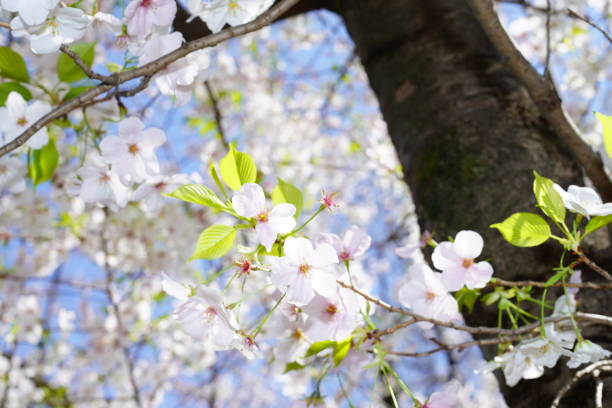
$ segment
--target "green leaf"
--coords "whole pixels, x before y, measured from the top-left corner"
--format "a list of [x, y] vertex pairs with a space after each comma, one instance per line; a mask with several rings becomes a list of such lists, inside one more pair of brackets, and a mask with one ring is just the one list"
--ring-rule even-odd
[[209, 168], [209, 172], [211, 176], [222, 193], [224, 197], [228, 198], [225, 188], [222, 183], [217, 172], [215, 167], [214, 162], [211, 161]]
[[611, 223], [612, 223], [612, 214], [605, 216], [596, 216], [590, 219], [586, 226], [584, 236], [585, 236]]
[[350, 337], [338, 343], [334, 346], [333, 359], [335, 366], [338, 366], [343, 360], [346, 356], [352, 346], [352, 337]]
[[30, 177], [34, 185], [35, 186], [50, 179], [53, 175], [55, 168], [57, 167], [59, 156], [53, 139], [50, 139], [47, 145], [43, 146], [41, 149], [35, 150], [32, 153], [28, 164]]
[[501, 223], [494, 224], [489, 227], [499, 230], [508, 242], [515, 246], [522, 247], [528, 247], [537, 246], [543, 243], [549, 239], [551, 235], [550, 227], [546, 221], [538, 215], [529, 213], [515, 213]]
[[[62, 53], [58, 56], [57, 65], [57, 73], [60, 80], [69, 83], [76, 82], [88, 77], [77, 64], [67, 54]], [[95, 54], [95, 43], [82, 43], [76, 44], [69, 48], [78, 55], [88, 67], [92, 66]]]
[[605, 149], [609, 157], [612, 158], [612, 116], [604, 115], [596, 112], [595, 114], [601, 124], [603, 129], [602, 133]]
[[302, 365], [297, 362], [294, 361], [294, 362], [287, 363], [283, 372], [283, 374], [291, 371], [300, 370], [304, 368], [305, 366]]
[[4, 83], [0, 83], [0, 106], [5, 106], [6, 99], [11, 92], [18, 92], [26, 101], [31, 99], [32, 96], [29, 90], [17, 82], [8, 82]]
[[497, 291], [489, 293], [482, 298], [482, 302], [486, 303], [484, 304], [486, 305], [490, 305], [496, 302], [500, 299], [501, 295], [500, 291]]
[[312, 344], [311, 345], [304, 356], [307, 357], [318, 354], [320, 352], [328, 348], [332, 348], [336, 346], [337, 342], [329, 340], [326, 340], [322, 341], [316, 342]]
[[24, 60], [22, 56], [10, 48], [8, 47], [0, 47], [0, 76], [22, 82], [29, 82], [29, 74]]
[[473, 311], [474, 305], [476, 301], [480, 295], [479, 289], [471, 289], [464, 287], [456, 292], [454, 296], [459, 306], [460, 312], [464, 306], [470, 313]]
[[220, 172], [221, 176], [227, 185], [233, 190], [238, 190], [246, 183], [252, 183], [256, 181], [257, 171], [256, 167], [252, 159], [248, 154], [237, 151], [232, 144], [228, 153], [220, 162]]
[[552, 276], [545, 282], [545, 286], [548, 287], [553, 285], [557, 282], [564, 276], [566, 272], [564, 271], [559, 271]]
[[301, 192], [298, 188], [291, 184], [285, 181], [278, 177], [278, 184], [274, 189], [272, 193], [272, 200], [274, 204], [287, 203], [293, 204], [296, 209], [294, 216], [297, 220], [302, 210], [303, 206], [303, 196]]
[[533, 189], [539, 208], [550, 218], [556, 222], [561, 224], [565, 222], [566, 209], [563, 200], [558, 192], [554, 189], [554, 185], [553, 181], [545, 177], [543, 177], [536, 171], [534, 171], [534, 177]]
[[183, 201], [205, 206], [221, 210], [227, 209], [223, 203], [212, 190], [203, 185], [197, 184], [188, 184], [180, 187], [172, 193], [166, 194], [167, 196], [179, 199]]
[[233, 245], [236, 233], [235, 229], [231, 227], [223, 225], [213, 225], [202, 232], [197, 242], [195, 251], [190, 260], [197, 259], [215, 259], [221, 257], [230, 251]]

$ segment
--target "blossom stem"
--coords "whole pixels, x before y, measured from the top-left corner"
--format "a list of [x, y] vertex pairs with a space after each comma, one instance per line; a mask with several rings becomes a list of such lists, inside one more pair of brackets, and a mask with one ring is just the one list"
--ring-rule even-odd
[[263, 326], [273, 313], [278, 307], [287, 294], [285, 292], [270, 310], [266, 314], [260, 321], [252, 332], [250, 336], [253, 340], [261, 330]]
[[422, 404], [410, 390], [407, 385], [403, 382], [395, 370], [385, 361], [383, 364], [383, 368], [386, 376], [388, 371], [392, 375], [404, 392], [412, 399], [414, 403], [416, 408], [422, 407]]
[[307, 226], [310, 222], [326, 208], [325, 205], [321, 205], [313, 215], [309, 218], [300, 226], [292, 231], [288, 234], [284, 236], [285, 238], [293, 235], [297, 233]]

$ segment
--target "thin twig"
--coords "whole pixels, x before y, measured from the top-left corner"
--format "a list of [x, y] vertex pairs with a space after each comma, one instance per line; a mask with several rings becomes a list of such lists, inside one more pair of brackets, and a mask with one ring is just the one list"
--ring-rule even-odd
[[[151, 77], [170, 64], [195, 51], [215, 46], [229, 39], [255, 31], [271, 23], [300, 1], [298, 0], [282, 0], [266, 12], [253, 21], [245, 24], [227, 28], [221, 31], [184, 44], [179, 48], [149, 63], [135, 69], [111, 75], [109, 81], [115, 85], [101, 84], [88, 90], [80, 95], [61, 104], [38, 120], [22, 133], [10, 142], [0, 147], [0, 158], [23, 145], [37, 132], [53, 121], [83, 106], [90, 104], [99, 96], [124, 83], [134, 79]], [[109, 99], [101, 98], [96, 103]], [[139, 90], [140, 86], [133, 89]]]
[[74, 63], [91, 79], [97, 80], [107, 84], [113, 85], [114, 77], [102, 75], [95, 72], [81, 59], [81, 57], [65, 45], [60, 45], [60, 51], [61, 51], [73, 60]]
[[222, 122], [223, 117], [221, 113], [218, 100], [211, 86], [210, 81], [206, 80], [204, 83], [213, 111], [215, 121], [220, 140], [225, 148], [225, 149], [229, 150], [230, 146], [226, 138], [226, 136]]
[[551, 79], [550, 68], [550, 60], [552, 52], [551, 47], [551, 21], [552, 13], [551, 0], [546, 0], [546, 51], [545, 62], [544, 77]]
[[448, 351], [456, 349], [460, 351], [466, 348], [474, 346], [478, 346], [493, 345], [514, 342], [525, 338], [524, 336], [520, 336], [515, 336], [498, 337], [476, 340], [453, 344], [446, 344], [438, 342], [439, 347], [427, 351], [419, 352], [408, 352], [386, 351], [387, 354], [406, 357], [415, 357], [417, 358], [426, 357], [441, 351]]
[[[525, 281], [509, 281], [496, 278], [490, 281], [487, 285], [493, 287], [499, 286], [514, 287], [523, 287], [530, 286], [539, 288], [554, 287], [562, 287], [563, 285], [561, 282], [550, 285], [548, 285], [544, 282], [533, 281], [529, 280]], [[587, 289], [612, 289], [612, 283], [600, 283], [585, 282], [581, 283], [566, 283], [565, 286], [568, 288]]]
[[595, 370], [608, 372], [612, 372], [612, 360], [602, 360], [589, 365], [583, 369], [577, 372], [571, 380], [559, 391], [552, 404], [551, 403], [551, 408], [558, 408], [561, 400], [570, 389], [585, 376], [592, 374]]
[[612, 281], [612, 275], [606, 270], [602, 268], [589, 258], [582, 252], [578, 252], [578, 257], [577, 261], [585, 264], [591, 269], [599, 274], [609, 281]]
[[600, 26], [595, 23], [587, 17], [580, 14], [573, 10], [568, 8], [567, 11], [567, 15], [582, 21], [594, 28], [604, 35], [604, 36], [609, 43], [612, 43], [612, 37], [608, 32], [607, 30]]
[[612, 200], [612, 182], [605, 172], [601, 158], [583, 141], [577, 128], [562, 106], [561, 101], [551, 82], [539, 74], [517, 48], [504, 29], [494, 8], [494, 3], [489, 0], [467, 0], [490, 40], [515, 74], [521, 81], [534, 103], [562, 141], [566, 144], [576, 159], [582, 166], [596, 188], [607, 202]]

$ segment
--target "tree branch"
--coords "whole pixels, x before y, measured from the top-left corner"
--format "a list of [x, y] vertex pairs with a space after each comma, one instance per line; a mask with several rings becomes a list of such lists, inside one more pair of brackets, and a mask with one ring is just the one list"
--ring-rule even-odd
[[577, 372], [574, 376], [558, 393], [556, 397], [551, 405], [551, 408], [558, 408], [561, 400], [569, 390], [585, 376], [590, 375], [594, 375], [594, 371], [605, 372], [612, 372], [612, 360], [602, 360], [589, 365], [583, 369]]
[[[186, 43], [181, 47], [149, 63], [135, 69], [111, 75], [108, 80], [114, 85], [102, 84], [90, 89], [82, 94], [61, 104], [40, 119], [13, 140], [0, 148], [0, 158], [23, 145], [37, 132], [53, 121], [83, 106], [87, 106], [100, 102], [93, 102], [97, 97], [126, 82], [139, 78], [151, 77], [170, 64], [195, 51], [215, 46], [232, 38], [252, 32], [270, 24], [297, 3], [301, 0], [283, 0], [253, 21], [245, 24], [225, 29], [217, 33]], [[125, 91], [125, 96], [131, 96], [135, 92]], [[144, 88], [138, 86], [133, 90], [138, 92]], [[110, 98], [103, 98], [98, 101], [108, 100]]]
[[521, 81], [542, 115], [552, 127], [560, 138], [570, 149], [575, 158], [581, 165], [605, 201], [612, 201], [612, 182], [604, 171], [603, 163], [599, 156], [582, 140], [576, 127], [561, 105], [561, 101], [554, 88], [550, 82], [539, 74], [515, 46], [513, 42], [504, 29], [493, 7], [494, 3], [489, 0], [467, 0], [489, 38], [501, 55], [505, 58], [508, 65]]

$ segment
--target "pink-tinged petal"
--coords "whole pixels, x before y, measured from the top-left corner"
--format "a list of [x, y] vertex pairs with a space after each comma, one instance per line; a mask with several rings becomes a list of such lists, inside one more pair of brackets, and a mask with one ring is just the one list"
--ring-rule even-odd
[[100, 143], [100, 149], [105, 159], [112, 163], [126, 152], [127, 148], [126, 144], [117, 136], [108, 136], [103, 139]]
[[270, 216], [277, 217], [293, 217], [295, 213], [296, 209], [294, 205], [292, 204], [286, 203], [282, 203], [277, 205], [270, 211]]
[[260, 213], [262, 209], [255, 204], [249, 197], [244, 194], [237, 193], [239, 194], [234, 195], [232, 199], [232, 205], [237, 214], [243, 217], [250, 218], [256, 217]]
[[135, 117], [129, 117], [119, 122], [119, 135], [122, 137], [135, 134], [139, 134], [144, 128], [144, 124], [139, 118]]
[[602, 199], [596, 191], [591, 188], [587, 187], [583, 187], [572, 185], [570, 185], [568, 189], [568, 193], [574, 196], [577, 201], [581, 203], [586, 203], [594, 205], [602, 205]]
[[36, 121], [51, 111], [51, 107], [48, 103], [41, 101], [36, 101], [26, 109], [26, 116], [29, 122], [34, 122]]
[[139, 146], [148, 151], [152, 151], [160, 146], [166, 142], [166, 136], [164, 132], [160, 129], [156, 128], [149, 128], [141, 132], [139, 136]]
[[[568, 282], [574, 284], [578, 284], [582, 283], [582, 279], [581, 274], [582, 276], [581, 270], [575, 270], [575, 271], [571, 276]], [[579, 288], [568, 288], [568, 292], [572, 295], [575, 295], [579, 290]]]
[[161, 281], [162, 290], [171, 296], [179, 300], [187, 300], [190, 294], [190, 290], [183, 285], [171, 278], [166, 274], [162, 271], [162, 283]]
[[285, 217], [279, 217], [270, 215], [268, 222], [272, 230], [279, 234], [285, 234], [290, 232], [296, 227], [296, 222], [293, 216]]
[[452, 242], [445, 241], [437, 245], [432, 254], [432, 261], [435, 268], [442, 271], [453, 268], [462, 263], [462, 259], [456, 254], [454, 246]]
[[466, 279], [465, 272], [467, 271], [463, 268], [457, 267], [459, 268], [452, 268], [444, 270], [441, 275], [440, 278], [442, 282], [448, 291], [456, 291], [460, 289], [464, 286]]
[[268, 257], [267, 260], [270, 263], [272, 270], [270, 277], [272, 283], [278, 290], [284, 291], [291, 283], [298, 271], [297, 267], [288, 264], [284, 258]]
[[316, 245], [320, 245], [324, 243], [332, 246], [337, 253], [343, 252], [343, 248], [342, 241], [338, 235], [330, 233], [319, 233], [316, 240]]
[[370, 247], [371, 241], [371, 237], [367, 233], [356, 226], [352, 226], [344, 233], [343, 239], [344, 249], [350, 254], [351, 258], [357, 257], [363, 254]]
[[441, 296], [438, 300], [433, 317], [440, 320], [447, 321], [459, 319], [460, 315], [458, 309], [458, 304], [454, 297], [449, 294]]
[[262, 188], [258, 185], [254, 183], [245, 183], [238, 194], [244, 195], [247, 199], [251, 201], [253, 207], [258, 209], [258, 211], [263, 211], [265, 208], [265, 196]]
[[485, 287], [487, 283], [491, 278], [493, 274], [493, 269], [490, 263], [485, 261], [484, 261], [471, 265], [466, 272], [466, 285], [469, 289], [480, 288]]
[[310, 272], [312, 287], [318, 294], [325, 297], [332, 298], [336, 296], [338, 287], [335, 276], [333, 274], [321, 269], [312, 269]]
[[111, 198], [111, 192], [108, 186], [100, 184], [97, 179], [93, 178], [88, 178], [83, 181], [81, 186], [80, 195], [81, 200], [86, 203], [95, 203], [102, 202], [110, 198]]
[[269, 252], [274, 244], [277, 235], [275, 231], [273, 231], [269, 223], [257, 223], [255, 229], [258, 240], [266, 249]]
[[161, 26], [169, 26], [173, 21], [175, 17], [177, 10], [176, 2], [173, 0], [159, 0], [155, 2], [155, 24]]
[[318, 246], [314, 252], [307, 260], [308, 264], [317, 267], [326, 267], [332, 264], [336, 264], [339, 262], [337, 254], [333, 247], [328, 244], [323, 243]]
[[18, 119], [24, 116], [27, 108], [27, 103], [20, 93], [13, 91], [8, 96], [5, 105], [8, 110], [9, 116], [15, 119]]
[[287, 301], [292, 303], [298, 306], [302, 306], [308, 304], [312, 299], [316, 295], [314, 291], [311, 284], [311, 280], [307, 278], [305, 274], [299, 273], [295, 275], [287, 291]]
[[284, 252], [286, 257], [292, 262], [299, 265], [300, 264], [309, 262], [313, 258], [314, 250], [312, 245], [310, 241], [305, 238], [300, 238], [290, 237], [285, 241], [284, 248]]
[[461, 231], [456, 235], [454, 243], [455, 252], [462, 258], [467, 259], [473, 259], [477, 257], [481, 254], [483, 247], [484, 242], [481, 236], [476, 231], [465, 230]]
[[591, 211], [591, 215], [598, 216], [606, 216], [612, 214], [612, 203], [606, 203]]

